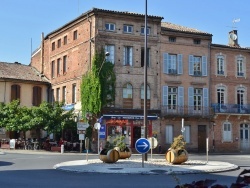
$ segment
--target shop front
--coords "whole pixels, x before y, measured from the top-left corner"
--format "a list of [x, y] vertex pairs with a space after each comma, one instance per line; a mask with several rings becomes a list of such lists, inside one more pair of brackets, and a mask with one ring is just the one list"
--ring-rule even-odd
[[[106, 127], [104, 128], [105, 132], [106, 133], [102, 134], [106, 136], [102, 138], [108, 139], [107, 138], [108, 136], [112, 136], [114, 137], [122, 135], [125, 136], [125, 141], [127, 146], [131, 148], [135, 148], [135, 142], [140, 138], [145, 137], [144, 134], [145, 133], [144, 126], [144, 116], [138, 115], [103, 115], [101, 119], [102, 121], [102, 125]], [[149, 129], [147, 131], [148, 135], [146, 136], [151, 137], [152, 135], [152, 122], [157, 119], [157, 116], [148, 116], [148, 124], [147, 128]]]

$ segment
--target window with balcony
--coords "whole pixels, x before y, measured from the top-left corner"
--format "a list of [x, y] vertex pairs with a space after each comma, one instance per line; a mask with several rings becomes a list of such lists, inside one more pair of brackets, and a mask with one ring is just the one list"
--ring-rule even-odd
[[123, 108], [131, 108], [129, 109], [133, 108], [133, 93], [132, 95], [133, 90], [132, 85], [128, 83], [129, 84], [125, 84], [123, 87]]
[[225, 100], [225, 87], [223, 86], [221, 86], [217, 88], [217, 106], [218, 104], [217, 108], [218, 112], [224, 112], [226, 111]]
[[232, 140], [232, 127], [231, 123], [227, 122], [224, 122], [223, 125], [223, 142], [231, 142]]
[[[150, 88], [147, 84], [147, 99], [146, 103], [147, 105], [147, 109], [150, 109], [150, 97], [151, 99], [150, 94]], [[144, 107], [144, 84], [142, 84], [141, 87], [141, 109], [145, 108]]]
[[42, 88], [38, 86], [34, 86], [33, 89], [33, 101], [32, 102], [33, 106], [39, 106], [41, 104], [42, 100]]
[[225, 67], [224, 62], [224, 56], [217, 56], [217, 75], [224, 75], [224, 65]]
[[16, 100], [20, 100], [20, 89], [21, 89], [20, 85], [14, 84], [15, 85], [11, 85], [11, 101]]
[[132, 66], [133, 51], [133, 47], [129, 46], [125, 46], [124, 49], [124, 53], [123, 51], [124, 58], [123, 65], [126, 66]]
[[245, 88], [240, 86], [240, 87], [237, 88], [237, 109], [238, 111], [236, 112], [241, 113], [247, 112], [245, 111], [247, 110], [244, 105], [245, 104], [246, 96]]
[[163, 72], [167, 74], [172, 74], [174, 75], [179, 74], [183, 74], [183, 69], [182, 54], [174, 54], [164, 53], [163, 56]]
[[123, 32], [126, 33], [132, 33], [133, 31], [133, 26], [131, 25], [124, 25], [123, 28]]
[[175, 110], [177, 109], [177, 98], [178, 94], [177, 89], [178, 91], [177, 87], [168, 87], [168, 109]]
[[115, 46], [113, 45], [105, 45], [105, 52], [109, 52], [109, 56], [107, 56], [105, 57], [107, 62], [111, 62], [113, 65], [115, 62]]
[[188, 105], [189, 113], [202, 113], [206, 115], [209, 113], [208, 103], [209, 99], [208, 92], [208, 88], [197, 88], [189, 87], [188, 90]]
[[[141, 48], [141, 67], [144, 67], [145, 55], [145, 49], [143, 48]], [[150, 63], [150, 48], [147, 48], [147, 67], [149, 67]]]
[[115, 31], [115, 24], [113, 23], [106, 23], [105, 26], [106, 31]]
[[189, 75], [198, 76], [207, 76], [207, 57], [205, 56], [197, 56], [189, 55]]

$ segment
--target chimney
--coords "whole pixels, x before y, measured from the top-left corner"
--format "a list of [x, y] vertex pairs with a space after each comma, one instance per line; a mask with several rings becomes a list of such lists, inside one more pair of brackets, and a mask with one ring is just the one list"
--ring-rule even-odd
[[238, 43], [238, 39], [237, 30], [233, 30], [231, 31], [230, 31], [228, 36], [229, 40], [229, 41], [228, 45], [232, 47], [240, 47]]

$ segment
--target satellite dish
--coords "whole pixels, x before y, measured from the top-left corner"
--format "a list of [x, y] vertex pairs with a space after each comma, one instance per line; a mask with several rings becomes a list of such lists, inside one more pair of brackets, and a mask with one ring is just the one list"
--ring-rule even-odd
[[231, 32], [230, 37], [232, 40], [236, 40], [237, 39], [237, 35], [232, 33]]

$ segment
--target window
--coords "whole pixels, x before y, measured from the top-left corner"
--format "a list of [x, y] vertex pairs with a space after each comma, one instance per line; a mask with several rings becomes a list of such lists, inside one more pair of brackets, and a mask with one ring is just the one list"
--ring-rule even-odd
[[169, 42], [176, 42], [176, 37], [169, 37]]
[[191, 126], [189, 125], [184, 125], [184, 129], [185, 128], [183, 133], [184, 139], [184, 140], [186, 143], [190, 143], [190, 139], [191, 135], [190, 137], [191, 131]]
[[231, 123], [227, 122], [224, 122], [223, 125], [223, 141], [226, 142], [231, 142], [232, 140], [232, 136]]
[[169, 74], [175, 74], [173, 75], [179, 74], [183, 74], [183, 69], [182, 54], [172, 54], [164, 53], [163, 56], [164, 56], [163, 59], [163, 69], [164, 73]]
[[64, 36], [63, 43], [65, 46], [67, 43], [67, 36], [68, 35]]
[[115, 51], [114, 53], [115, 49], [115, 46], [113, 45], [105, 45], [105, 52], [109, 52], [109, 56], [106, 56], [106, 61], [110, 62], [114, 64], [114, 62], [115, 56], [114, 58]]
[[20, 89], [21, 87], [19, 85], [15, 84], [11, 86], [11, 101], [16, 100], [20, 100]]
[[61, 58], [57, 59], [57, 75], [60, 75], [60, 59]]
[[125, 46], [124, 49], [124, 65], [127, 66], [132, 66], [132, 59], [133, 47], [127, 46]]
[[243, 62], [243, 58], [239, 57], [237, 59], [237, 76], [242, 77], [244, 76], [244, 69], [243, 66], [244, 68]]
[[55, 76], [55, 61], [52, 61], [51, 64], [51, 78], [54, 78]]
[[76, 29], [73, 33], [73, 40], [76, 40], [77, 38], [77, 31]]
[[[144, 84], [142, 84], [141, 87], [141, 107], [143, 110], [144, 106]], [[147, 86], [147, 100], [146, 105], [147, 103], [147, 109], [150, 109], [150, 89], [148, 85]]]
[[[145, 27], [141, 27], [141, 34], [144, 35], [145, 35]], [[150, 27], [147, 27], [147, 35], [150, 35]]]
[[66, 86], [63, 86], [62, 91], [62, 100], [66, 105]]
[[67, 56], [65, 56], [67, 55], [63, 56], [63, 73], [64, 75], [67, 71]]
[[56, 91], [56, 101], [60, 101], [60, 88], [57, 88]]
[[173, 125], [166, 125], [166, 144], [172, 144], [173, 140]]
[[37, 86], [34, 86], [33, 89], [33, 101], [32, 102], [33, 106], [39, 106], [41, 104], [42, 100], [42, 88]]
[[56, 50], [55, 49], [55, 42], [53, 42], [52, 45], [52, 51]]
[[209, 103], [208, 88], [197, 88], [189, 87], [188, 90], [188, 105], [189, 113], [202, 113], [207, 115], [209, 112]]
[[61, 46], [61, 39], [59, 39], [57, 43], [57, 47], [60, 48]]
[[133, 26], [129, 25], [124, 25], [123, 28], [123, 32], [126, 33], [132, 33], [133, 31]]
[[72, 87], [72, 103], [76, 103], [76, 84], [73, 84]]
[[[144, 67], [145, 56], [145, 52], [144, 48], [141, 48], [141, 67]], [[147, 48], [147, 67], [149, 67], [150, 63], [150, 48]]]
[[128, 83], [129, 84], [125, 84], [123, 87], [123, 108], [133, 108], [133, 98], [132, 94], [133, 88], [132, 90], [132, 85]]
[[108, 31], [115, 31], [115, 24], [111, 23], [106, 23], [105, 25], [105, 29]]
[[197, 56], [189, 55], [189, 75], [198, 76], [207, 76], [207, 57], [205, 56]]
[[217, 74], [220, 75], [224, 75], [224, 57], [222, 56], [217, 56]]
[[50, 102], [53, 103], [55, 102], [54, 93], [54, 89], [51, 90], [51, 95]]
[[243, 87], [239, 87], [237, 90], [237, 99], [238, 113], [244, 112], [244, 105], [243, 107], [244, 103], [245, 95], [246, 95], [245, 93], [245, 89]]
[[194, 91], [194, 110], [201, 110], [202, 108], [202, 97], [203, 99], [202, 94], [202, 89], [198, 88], [195, 88]]
[[225, 88], [223, 87], [218, 87], [217, 90], [217, 100], [218, 108], [220, 109], [218, 109], [221, 113], [225, 108], [225, 104], [224, 106], [225, 102]]
[[194, 39], [193, 42], [195, 44], [200, 44], [201, 42], [201, 40], [199, 39]]
[[177, 87], [168, 87], [168, 109], [176, 110], [177, 100], [177, 95], [178, 95], [177, 91]]

